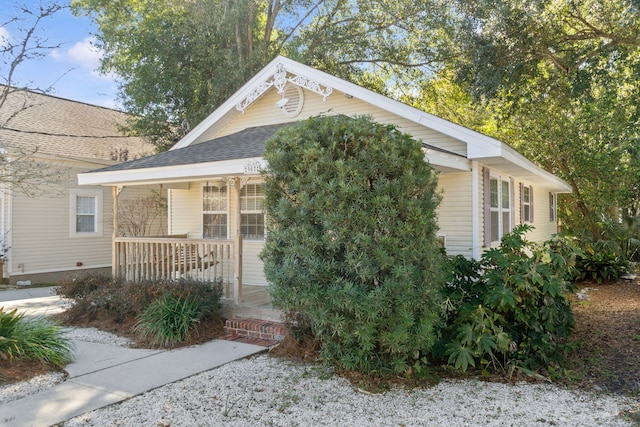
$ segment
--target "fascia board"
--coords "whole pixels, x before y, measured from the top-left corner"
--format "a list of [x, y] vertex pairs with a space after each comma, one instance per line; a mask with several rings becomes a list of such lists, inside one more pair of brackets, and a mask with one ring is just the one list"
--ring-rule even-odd
[[220, 162], [215, 162], [141, 169], [129, 171], [118, 171], [83, 173], [78, 174], [78, 185], [135, 185], [155, 183], [187, 181], [200, 179], [214, 176], [239, 175], [244, 175], [246, 163], [255, 162], [265, 163], [262, 157], [231, 160]]
[[551, 173], [550, 173], [536, 165], [525, 157], [523, 156], [514, 149], [504, 144], [504, 148], [502, 157], [513, 164], [533, 175], [547, 182], [559, 190], [558, 192], [572, 192], [572, 186], [565, 181]]

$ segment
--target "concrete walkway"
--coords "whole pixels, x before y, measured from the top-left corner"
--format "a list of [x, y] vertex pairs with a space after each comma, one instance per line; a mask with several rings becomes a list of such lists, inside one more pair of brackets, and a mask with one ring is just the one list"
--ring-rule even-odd
[[[47, 390], [4, 404], [0, 408], [0, 426], [52, 426], [89, 411], [116, 403], [153, 389], [220, 366], [229, 362], [262, 352], [266, 347], [230, 341], [214, 340], [204, 344], [172, 350], [156, 350], [134, 349], [80, 341], [75, 341], [75, 361], [64, 368], [70, 376], [66, 381]], [[50, 314], [65, 304], [59, 298], [47, 296], [46, 291], [37, 291], [40, 296], [33, 298], [29, 295], [34, 289], [0, 291], [0, 306], [24, 307], [28, 315]], [[28, 298], [15, 298], [21, 295]]]

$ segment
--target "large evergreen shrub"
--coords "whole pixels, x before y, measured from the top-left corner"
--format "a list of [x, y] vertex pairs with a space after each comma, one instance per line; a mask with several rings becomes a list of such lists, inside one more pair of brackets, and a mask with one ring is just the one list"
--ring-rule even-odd
[[267, 142], [265, 156], [269, 164], [265, 180], [266, 208], [269, 228], [262, 256], [273, 304], [300, 319], [308, 319], [313, 332], [320, 341], [322, 357], [344, 368], [372, 372], [405, 372], [422, 362], [436, 340], [433, 327], [439, 320], [443, 257], [436, 240], [436, 208], [439, 202], [436, 173], [425, 161], [420, 143], [391, 125], [378, 124], [366, 117], [352, 118], [338, 116], [312, 118], [282, 129]]

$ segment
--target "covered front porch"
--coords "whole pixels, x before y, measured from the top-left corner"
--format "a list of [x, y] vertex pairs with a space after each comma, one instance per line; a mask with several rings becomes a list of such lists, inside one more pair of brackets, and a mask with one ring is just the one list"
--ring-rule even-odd
[[197, 238], [189, 238], [185, 234], [162, 237], [114, 237], [112, 272], [114, 276], [134, 281], [172, 280], [188, 278], [221, 284], [223, 289], [222, 302], [222, 313], [227, 317], [235, 316], [252, 317], [275, 321], [280, 320], [280, 312], [272, 308], [266, 286], [242, 284], [243, 241], [240, 234], [233, 240], [216, 240]]

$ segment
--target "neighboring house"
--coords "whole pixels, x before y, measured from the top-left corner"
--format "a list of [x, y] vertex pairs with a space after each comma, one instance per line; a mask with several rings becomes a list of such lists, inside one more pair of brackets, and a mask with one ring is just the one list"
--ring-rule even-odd
[[[138, 138], [124, 136], [121, 130], [128, 116], [118, 111], [27, 91], [9, 88], [5, 102], [0, 105], [0, 148], [4, 160], [2, 164], [4, 177], [0, 179], [0, 239], [7, 250], [4, 266], [4, 280], [13, 283], [52, 283], [71, 272], [82, 270], [111, 272], [113, 207], [111, 189], [99, 186], [77, 187], [77, 174], [86, 171], [119, 163], [155, 153], [154, 147]], [[131, 198], [149, 194], [149, 190], [141, 187], [128, 190], [124, 197]]]
[[[529, 223], [536, 227], [528, 236], [532, 240], [547, 239], [557, 231], [556, 210], [557, 194], [572, 191], [567, 183], [535, 165], [505, 143], [403, 104], [361, 87], [283, 57], [279, 56], [167, 152], [78, 175], [80, 184], [124, 187], [153, 184], [162, 184], [169, 189], [169, 234], [182, 234], [187, 238], [164, 241], [160, 247], [149, 241], [120, 240], [116, 242], [114, 273], [136, 278], [193, 271], [235, 283], [235, 288], [227, 290], [227, 297], [235, 299], [236, 304], [251, 302], [254, 293], [266, 284], [258, 254], [263, 246], [265, 231], [261, 169], [264, 165], [264, 142], [281, 127], [301, 119], [322, 114], [369, 115], [376, 121], [396, 124], [403, 131], [422, 141], [426, 159], [439, 173], [439, 184], [444, 194], [439, 209], [439, 234], [448, 254], [479, 258], [484, 248], [498, 245], [502, 235], [521, 223]], [[180, 254], [188, 243], [193, 254], [185, 260]], [[135, 250], [140, 256], [130, 256]]]

